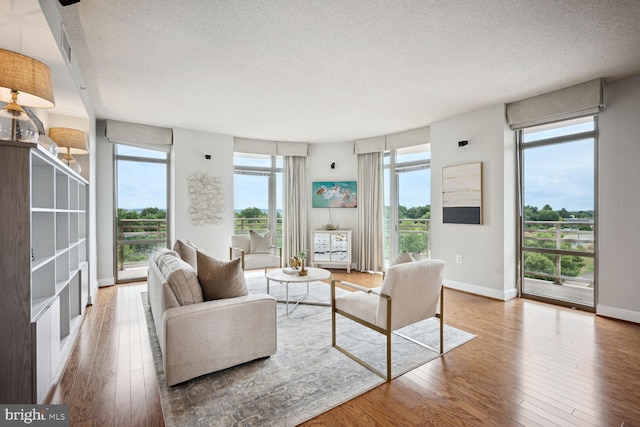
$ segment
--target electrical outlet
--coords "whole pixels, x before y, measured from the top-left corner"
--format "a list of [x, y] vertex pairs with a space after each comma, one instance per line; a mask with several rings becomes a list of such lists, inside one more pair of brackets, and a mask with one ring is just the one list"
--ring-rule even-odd
[[463, 256], [461, 255], [456, 255], [456, 263], [458, 264], [462, 264], [463, 262]]

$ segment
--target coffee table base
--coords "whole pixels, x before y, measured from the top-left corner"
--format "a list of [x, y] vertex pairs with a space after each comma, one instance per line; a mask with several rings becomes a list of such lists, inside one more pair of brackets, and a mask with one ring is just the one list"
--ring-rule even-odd
[[[267, 284], [267, 294], [270, 294], [270, 279], [281, 283], [285, 285], [285, 300], [277, 300], [278, 303], [286, 303], [286, 314], [288, 318], [291, 311], [298, 305], [308, 305], [330, 307], [330, 303], [308, 301], [304, 301], [309, 294], [309, 283], [313, 281], [321, 281], [330, 279], [331, 273], [327, 270], [316, 268], [309, 268], [311, 274], [307, 276], [299, 276], [292, 278], [282, 276], [281, 270], [271, 271], [266, 274]], [[289, 283], [307, 283], [307, 292], [300, 299], [292, 301], [289, 297]], [[293, 304], [293, 307], [289, 308], [290, 304]]]

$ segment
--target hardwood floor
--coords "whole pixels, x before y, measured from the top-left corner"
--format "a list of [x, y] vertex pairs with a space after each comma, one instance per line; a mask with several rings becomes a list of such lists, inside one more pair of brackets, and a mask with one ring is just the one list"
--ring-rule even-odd
[[[587, 313], [522, 299], [502, 302], [452, 290], [445, 290], [445, 323], [475, 334], [477, 338], [437, 359], [307, 422], [303, 426], [385, 426], [410, 425], [433, 426], [555, 426], [640, 426], [640, 325], [600, 317]], [[72, 426], [163, 426], [162, 414], [140, 293], [146, 290], [145, 282], [99, 289], [94, 306], [89, 308], [68, 364], [54, 392], [51, 403], [69, 403]], [[334, 270], [334, 277], [371, 287], [379, 285], [382, 276]]]

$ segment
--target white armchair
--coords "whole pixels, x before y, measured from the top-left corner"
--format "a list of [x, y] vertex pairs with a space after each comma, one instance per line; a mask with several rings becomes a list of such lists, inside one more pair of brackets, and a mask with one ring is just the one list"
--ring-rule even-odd
[[[369, 289], [348, 282], [333, 280], [331, 288], [332, 312], [332, 346], [388, 381], [391, 379], [391, 334], [394, 333], [431, 350], [443, 353], [443, 288], [442, 284], [445, 262], [429, 259], [395, 265], [388, 269], [384, 278], [382, 287]], [[386, 375], [338, 345], [336, 341], [336, 317], [337, 313], [386, 336]], [[422, 320], [439, 316], [440, 324], [440, 347], [439, 351], [394, 331]], [[357, 291], [337, 296], [335, 291], [336, 283]]]
[[258, 253], [251, 252], [251, 241], [249, 235], [233, 235], [230, 250], [230, 259], [234, 259], [238, 257], [242, 258], [241, 264], [244, 271], [249, 270], [264, 269], [266, 274], [267, 268], [280, 268], [282, 265], [282, 248], [278, 248], [272, 245], [269, 246], [268, 250], [262, 250]]

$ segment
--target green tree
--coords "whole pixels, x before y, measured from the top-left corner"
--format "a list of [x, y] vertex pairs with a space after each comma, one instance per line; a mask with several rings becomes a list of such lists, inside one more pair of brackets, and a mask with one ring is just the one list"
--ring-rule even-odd
[[525, 271], [534, 273], [538, 273], [555, 274], [555, 266], [554, 262], [550, 259], [549, 255], [535, 252], [526, 252], [524, 255], [524, 263]]
[[260, 209], [256, 207], [249, 207], [251, 208], [246, 208], [239, 212], [236, 216], [238, 218], [263, 218], [267, 217], [267, 214], [266, 214]]
[[561, 265], [562, 275], [567, 276], [575, 277], [580, 275], [582, 268], [585, 264], [584, 258], [577, 256], [561, 256]]
[[551, 206], [547, 204], [542, 209], [539, 213], [538, 218], [539, 221], [558, 221], [562, 219], [560, 215], [555, 211], [551, 208]]
[[140, 218], [140, 214], [135, 210], [129, 210], [121, 208], [118, 208], [118, 219], [138, 219]]
[[154, 207], [149, 207], [144, 209], [140, 212], [140, 216], [141, 218], [150, 219], [166, 219], [166, 210], [164, 210]]

